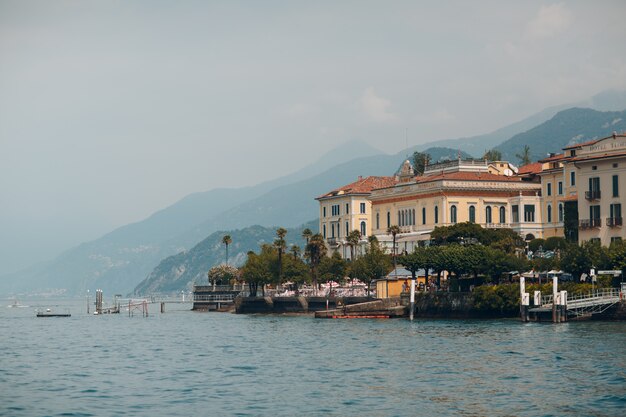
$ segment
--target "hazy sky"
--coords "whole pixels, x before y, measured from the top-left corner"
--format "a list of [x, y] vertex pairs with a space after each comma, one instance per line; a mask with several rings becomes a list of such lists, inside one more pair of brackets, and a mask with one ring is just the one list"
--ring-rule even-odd
[[484, 133], [519, 120], [546, 107], [585, 99], [605, 89], [626, 89], [626, 1], [603, 2], [497, 1], [470, 2], [382, 1], [275, 2], [271, 1], [0, 1], [0, 235], [3, 266], [19, 261], [9, 254], [25, 247], [35, 252], [80, 242], [116, 227], [142, 218], [190, 193], [221, 186], [244, 186], [287, 174], [346, 140], [362, 139], [384, 151], [395, 152], [404, 147], [407, 128], [410, 145], [428, 141]]

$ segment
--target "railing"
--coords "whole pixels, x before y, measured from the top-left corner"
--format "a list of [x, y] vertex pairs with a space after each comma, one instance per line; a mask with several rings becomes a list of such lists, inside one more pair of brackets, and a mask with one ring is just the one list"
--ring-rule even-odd
[[[606, 289], [599, 289], [592, 292], [586, 293], [568, 294], [566, 303], [568, 307], [576, 308], [577, 304], [592, 302], [598, 304], [603, 304], [612, 302], [620, 298], [620, 289], [616, 288], [610, 288]], [[551, 306], [553, 302], [553, 294], [548, 295], [541, 296], [541, 306]]]
[[209, 302], [228, 302], [233, 301], [236, 296], [235, 294], [221, 294], [217, 295], [194, 295], [193, 300], [194, 302], [198, 301]]
[[335, 238], [328, 238], [327, 241], [330, 247], [331, 246], [338, 246], [339, 244], [338, 240]]
[[194, 292], [216, 292], [235, 291], [239, 291], [244, 289], [244, 285], [216, 285], [215, 286], [211, 285], [194, 286]]
[[600, 218], [594, 218], [590, 219], [584, 219], [579, 221], [579, 228], [581, 229], [596, 228], [601, 227], [601, 223], [602, 223]]
[[601, 198], [601, 194], [600, 190], [591, 190], [585, 192], [585, 198], [588, 200], [596, 200]]
[[608, 227], [611, 227], [622, 226], [623, 222], [623, 221], [622, 217], [608, 217], [606, 223]]

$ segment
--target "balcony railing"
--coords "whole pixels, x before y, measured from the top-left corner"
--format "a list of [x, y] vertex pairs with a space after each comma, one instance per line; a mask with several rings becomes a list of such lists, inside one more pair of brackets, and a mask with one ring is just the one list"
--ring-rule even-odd
[[339, 243], [336, 238], [328, 238], [327, 241], [330, 247], [335, 247], [339, 245]]
[[607, 219], [606, 223], [608, 227], [612, 227], [621, 226], [623, 225], [623, 221], [622, 217], [612, 217], [608, 218]]
[[591, 190], [585, 192], [585, 198], [588, 200], [597, 200], [601, 198], [601, 194], [600, 190]]
[[593, 218], [591, 219], [584, 219], [579, 221], [579, 228], [581, 229], [596, 228], [601, 227], [601, 219], [599, 218]]

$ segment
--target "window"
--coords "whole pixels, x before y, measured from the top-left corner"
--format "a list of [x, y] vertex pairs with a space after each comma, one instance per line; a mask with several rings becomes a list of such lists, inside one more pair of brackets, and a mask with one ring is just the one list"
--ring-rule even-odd
[[506, 211], [504, 206], [501, 206], [499, 210], [499, 221], [501, 224], [506, 223]]
[[476, 211], [475, 206], [470, 206], [469, 209], [469, 220], [471, 223], [475, 223], [476, 221]]
[[618, 197], [619, 195], [619, 179], [618, 175], [613, 175], [612, 178], [612, 187], [613, 197]]
[[618, 163], [613, 163], [612, 166], [614, 168], [618, 168]]
[[564, 220], [564, 210], [563, 203], [559, 203], [558, 208], [558, 220], [559, 222], [563, 222]]
[[615, 204], [611, 204], [610, 207], [610, 218], [615, 220], [618, 219], [621, 221], [622, 215], [621, 207], [621, 203], [617, 203]]
[[376, 229], [380, 229], [380, 213], [376, 213]]
[[513, 205], [512, 208], [512, 222], [515, 223], [519, 223], [519, 205]]
[[349, 223], [347, 222], [345, 222], [345, 236], [347, 237], [349, 234]]
[[424, 206], [422, 209], [422, 224], [425, 225], [426, 223], [426, 209]]
[[598, 177], [590, 177], [589, 180], [589, 197], [593, 199], [601, 197], [600, 196], [600, 178]]
[[334, 216], [338, 216], [340, 213], [340, 205], [336, 204], [338, 205], [332, 205], [331, 208], [331, 215]]
[[323, 228], [323, 237], [326, 238], [326, 226], [324, 223]]
[[621, 242], [622, 240], [622, 238], [618, 236], [616, 237], [611, 237], [611, 243], [617, 242]]
[[333, 222], [331, 225], [331, 237], [334, 238], [335, 236], [335, 225]]
[[552, 194], [552, 183], [547, 183], [547, 190], [546, 192], [547, 196], [551, 196]]
[[597, 166], [592, 166], [592, 170], [597, 170]]
[[434, 223], [437, 224], [438, 224], [438, 206], [435, 206], [434, 209]]
[[361, 214], [365, 214], [366, 212], [366, 205], [363, 201], [361, 204], [360, 202], [360, 212]]
[[550, 223], [552, 222], [552, 207], [551, 205], [547, 205], [547, 222]]
[[399, 222], [398, 220], [399, 226], [404, 226], [404, 212], [402, 211], [398, 211], [398, 216]]
[[326, 217], [326, 207], [323, 207], [323, 217]]
[[571, 172], [570, 173], [570, 184], [571, 186], [575, 186], [576, 184], [576, 179], [575, 172], [573, 171]]
[[346, 203], [345, 208], [346, 209], [345, 212], [347, 214], [351, 213], [350, 212], [349, 207], [349, 203]]
[[366, 236], [366, 224], [363, 220], [360, 224], [360, 228], [361, 236]]
[[487, 206], [485, 210], [485, 220], [488, 224], [492, 223], [492, 208], [489, 206]]
[[560, 181], [558, 183], [558, 195], [563, 195], [563, 183], [564, 182]]
[[454, 205], [452, 205], [450, 209], [450, 219], [451, 223], [457, 223], [457, 207]]
[[415, 209], [412, 209], [412, 217], [413, 221], [412, 224], [414, 225], [416, 224], [416, 220]]
[[391, 224], [390, 217], [390, 213], [388, 210], [387, 215], [387, 228], [389, 228]]
[[535, 206], [533, 205], [524, 205], [524, 221], [527, 222], [534, 222], [535, 220]]
[[600, 205], [592, 205], [589, 207], [590, 211], [590, 219], [593, 220], [600, 219]]

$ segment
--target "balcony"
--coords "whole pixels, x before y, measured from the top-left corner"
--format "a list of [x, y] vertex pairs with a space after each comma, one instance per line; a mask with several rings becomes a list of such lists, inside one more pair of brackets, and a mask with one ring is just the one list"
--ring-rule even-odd
[[585, 192], [585, 198], [588, 200], [597, 200], [601, 198], [601, 194], [600, 190], [591, 190]]
[[327, 239], [327, 242], [330, 247], [338, 247], [339, 245], [339, 243], [336, 238], [332, 237]]
[[608, 218], [606, 223], [608, 227], [614, 227], [621, 226], [623, 225], [623, 221], [622, 217], [612, 217]]
[[582, 229], [597, 228], [601, 227], [601, 219], [599, 218], [593, 218], [591, 219], [584, 219], [579, 221], [579, 228]]

